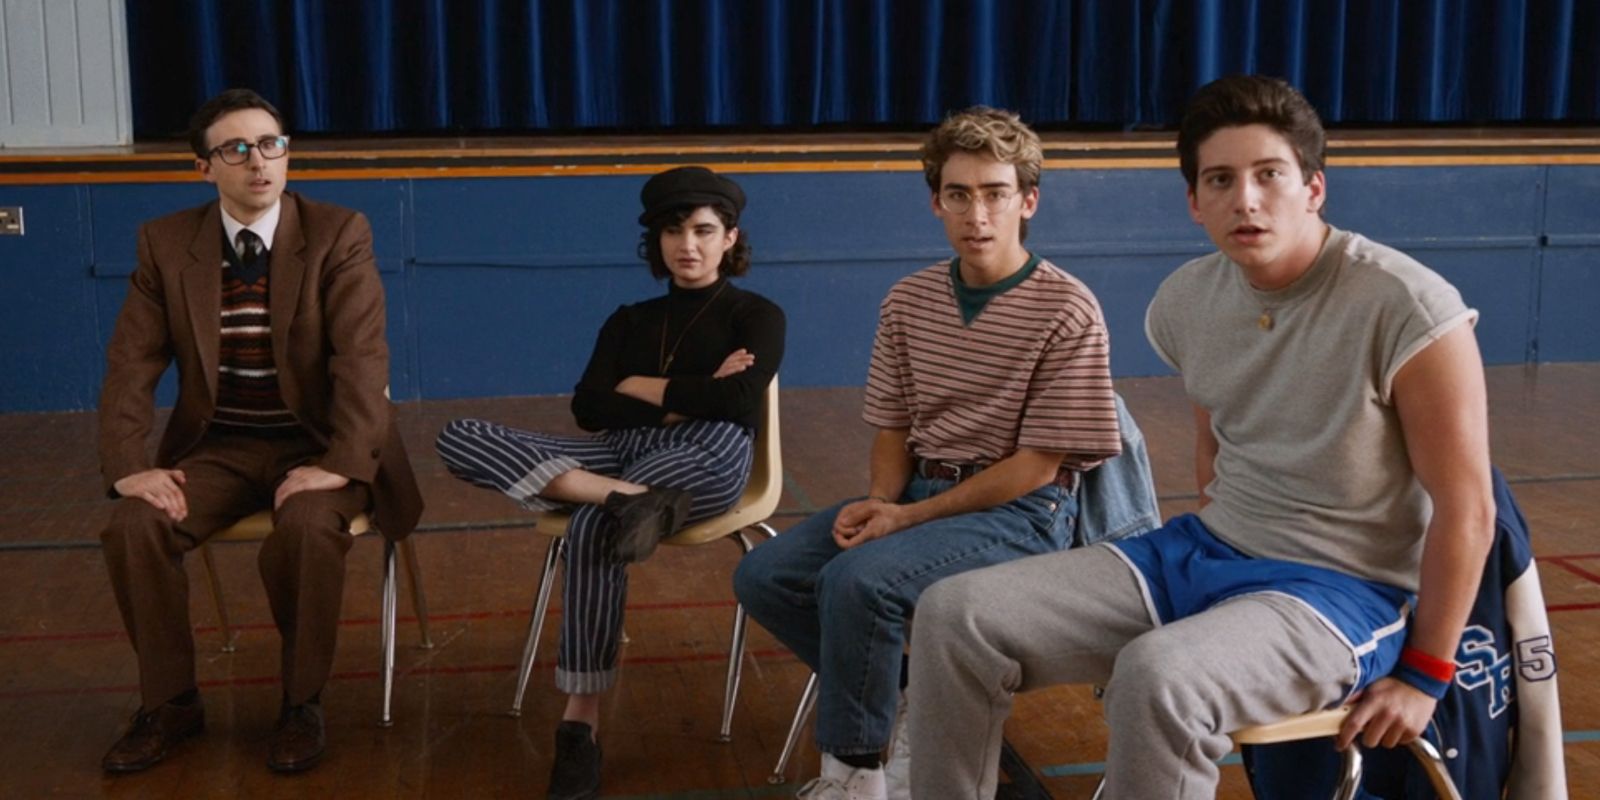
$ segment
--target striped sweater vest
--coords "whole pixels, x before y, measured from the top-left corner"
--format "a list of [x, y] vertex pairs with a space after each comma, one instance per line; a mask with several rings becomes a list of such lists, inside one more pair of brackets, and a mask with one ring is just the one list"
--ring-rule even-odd
[[[218, 425], [262, 431], [295, 427], [299, 424], [281, 396], [270, 336], [268, 260], [265, 251], [249, 259], [228, 258], [221, 286], [221, 337], [217, 399], [214, 421]], [[232, 257], [230, 248], [224, 247], [224, 252]]]

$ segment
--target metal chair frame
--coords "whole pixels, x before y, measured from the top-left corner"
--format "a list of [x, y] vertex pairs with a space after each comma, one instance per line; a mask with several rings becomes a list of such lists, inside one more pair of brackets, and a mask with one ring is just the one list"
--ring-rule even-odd
[[[1337, 736], [1343, 722], [1352, 709], [1349, 705], [1339, 708], [1313, 712], [1262, 725], [1241, 729], [1230, 734], [1236, 745], [1258, 745]], [[1406, 746], [1422, 766], [1435, 793], [1443, 800], [1461, 800], [1461, 796], [1438, 750], [1424, 738], [1418, 738]], [[1352, 746], [1345, 751], [1340, 783], [1333, 796], [1334, 800], [1353, 800], [1359, 788], [1362, 776], [1362, 758], [1359, 746]], [[1092, 798], [1100, 800], [1105, 787], [1103, 777]]]
[[[397, 554], [403, 557], [410, 581], [413, 606], [418, 620], [421, 638], [420, 647], [427, 650], [433, 647], [428, 625], [427, 606], [420, 578], [420, 567], [411, 541], [407, 539], [396, 542], [384, 539], [384, 571], [380, 622], [383, 686], [383, 699], [380, 727], [392, 727], [392, 703], [395, 663], [397, 600], [396, 568]], [[229, 654], [236, 651], [237, 631], [233, 630], [210, 545], [214, 542], [243, 541], [262, 541], [273, 532], [272, 511], [262, 511], [244, 518], [213, 535], [200, 547], [224, 642], [221, 651]], [[348, 533], [352, 536], [360, 536], [373, 530], [369, 515], [361, 514], [351, 521]]]
[[810, 676], [799, 701], [783, 746], [773, 772], [767, 777], [767, 782], [773, 786], [787, 782], [786, 772], [803, 730], [814, 709], [817, 700], [819, 681], [817, 674], [813, 672]]

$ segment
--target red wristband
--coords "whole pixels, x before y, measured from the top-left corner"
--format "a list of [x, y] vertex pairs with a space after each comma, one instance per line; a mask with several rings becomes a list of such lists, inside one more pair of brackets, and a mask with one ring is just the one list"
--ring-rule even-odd
[[1454, 662], [1440, 659], [1425, 652], [1406, 645], [1402, 651], [1400, 662], [1436, 680], [1447, 683], [1452, 680], [1456, 667]]

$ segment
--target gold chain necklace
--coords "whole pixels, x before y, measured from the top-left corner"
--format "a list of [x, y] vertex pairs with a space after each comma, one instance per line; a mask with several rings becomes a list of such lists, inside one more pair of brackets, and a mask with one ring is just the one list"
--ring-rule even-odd
[[672, 364], [676, 353], [691, 328], [728, 285], [728, 281], [724, 281], [706, 302], [695, 312], [677, 338], [669, 352], [666, 348], [666, 343], [670, 314], [664, 310], [662, 330], [660, 341], [660, 353], [658, 363], [658, 374], [664, 377]]

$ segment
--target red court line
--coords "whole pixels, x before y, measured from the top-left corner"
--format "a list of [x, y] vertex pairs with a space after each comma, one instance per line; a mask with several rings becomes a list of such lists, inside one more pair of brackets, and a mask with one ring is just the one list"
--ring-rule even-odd
[[1581, 561], [1600, 560], [1600, 553], [1583, 553], [1581, 554], [1571, 554], [1547, 556], [1535, 556], [1535, 562], [1550, 562], [1561, 563], [1577, 561]]
[[[110, 694], [135, 693], [140, 690], [137, 684], [66, 688], [0, 690], [0, 699], [7, 699], [84, 694]], [[441, 676], [512, 672], [519, 668], [518, 663], [457, 666], [429, 666], [406, 669], [397, 667], [397, 679], [402, 680], [415, 676]], [[657, 665], [726, 660], [726, 653], [705, 653], [689, 655], [623, 658], [620, 665]], [[211, 689], [278, 685], [280, 680], [276, 675], [227, 678], [197, 681], [202, 690]], [[377, 680], [382, 676], [377, 669], [333, 673], [329, 681], [354, 681]], [[747, 657], [765, 661], [794, 660], [794, 656], [786, 649], [746, 650]], [[535, 671], [554, 668], [554, 661], [537, 661]]]
[[1553, 563], [1571, 573], [1592, 583], [1600, 584], [1600, 575], [1589, 571], [1568, 562], [1571, 557], [1556, 557], [1543, 559], [1544, 561]]
[[1547, 605], [1547, 612], [1550, 613], [1566, 611], [1576, 611], [1600, 609], [1600, 602], [1590, 603], [1562, 604]]
[[[19, 634], [0, 636], [0, 645], [26, 643], [92, 641], [122, 639], [125, 635], [120, 629], [42, 634]], [[735, 600], [646, 603], [625, 606], [628, 613], [733, 607]], [[487, 611], [429, 616], [429, 622], [471, 621], [498, 618], [525, 618], [532, 610]], [[380, 622], [375, 616], [340, 620], [340, 627], [351, 627], [376, 625]], [[276, 630], [273, 623], [258, 622], [233, 625], [234, 631]], [[198, 626], [194, 628], [195, 634], [209, 634], [220, 631], [219, 626]], [[396, 624], [416, 624], [415, 616], [399, 616]], [[559, 614], [562, 609], [558, 606], [551, 606], [550, 613]]]

